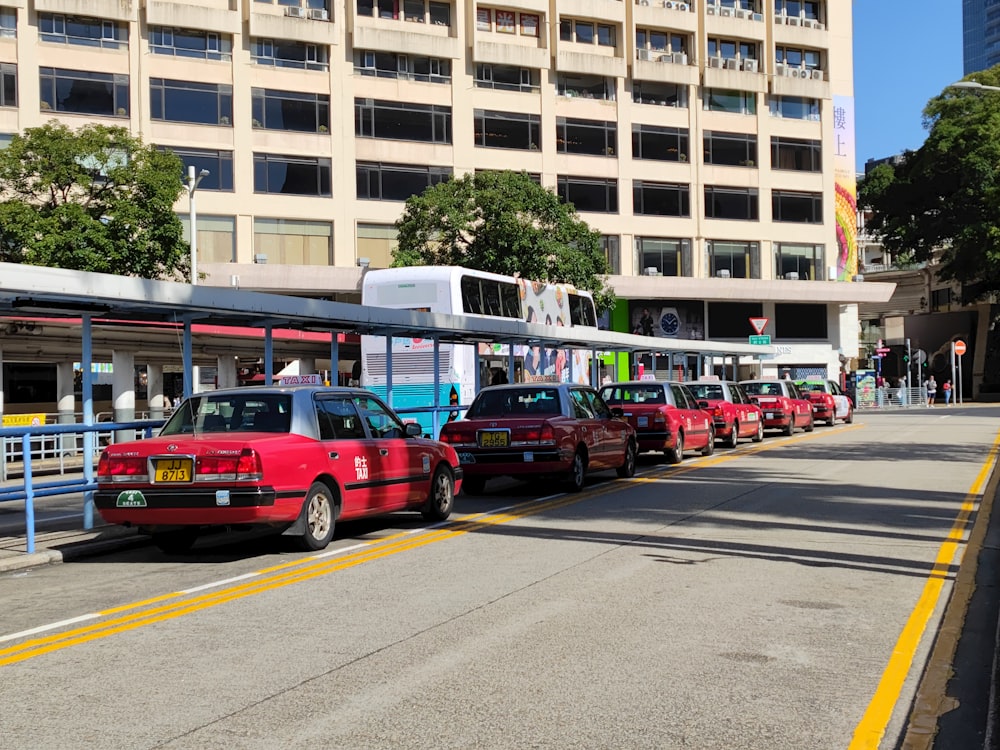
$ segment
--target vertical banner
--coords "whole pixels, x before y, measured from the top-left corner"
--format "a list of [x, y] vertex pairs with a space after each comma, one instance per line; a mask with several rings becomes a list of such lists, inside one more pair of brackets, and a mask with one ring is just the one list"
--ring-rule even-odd
[[853, 97], [834, 95], [833, 100], [833, 121], [835, 188], [835, 216], [837, 247], [837, 281], [850, 281], [858, 272], [856, 185], [855, 153], [856, 149], [854, 101]]

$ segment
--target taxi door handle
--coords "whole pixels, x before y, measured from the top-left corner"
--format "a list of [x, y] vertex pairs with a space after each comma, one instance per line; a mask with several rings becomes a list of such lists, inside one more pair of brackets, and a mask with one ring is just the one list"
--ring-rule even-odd
[[338, 459], [339, 457], [339, 453], [335, 451], [333, 451], [328, 453], [328, 457], [331, 459]]
[[380, 448], [379, 451], [379, 455], [382, 456], [387, 456], [389, 452], [388, 449], [384, 448]]

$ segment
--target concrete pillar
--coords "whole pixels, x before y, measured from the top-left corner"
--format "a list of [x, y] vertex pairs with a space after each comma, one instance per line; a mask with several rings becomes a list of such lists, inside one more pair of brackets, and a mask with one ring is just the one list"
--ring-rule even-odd
[[219, 355], [217, 358], [217, 388], [225, 388], [236, 387], [238, 384], [237, 371], [237, 361], [236, 357], [229, 355]]
[[[72, 361], [63, 361], [56, 364], [57, 412], [57, 424], [71, 424], [75, 422], [74, 370]], [[64, 455], [76, 455], [76, 440], [74, 435], [59, 435], [61, 453]]]
[[162, 419], [165, 415], [167, 409], [170, 405], [164, 390], [163, 365], [146, 364], [147, 380], [147, 400], [150, 419]]
[[[129, 422], [135, 420], [135, 384], [134, 355], [131, 351], [113, 350], [112, 355], [113, 379], [113, 398], [114, 418], [115, 422]], [[115, 431], [115, 443], [135, 439], [135, 429]]]
[[300, 375], [311, 374], [316, 374], [316, 362], [315, 358], [301, 358], [299, 361], [299, 366], [298, 370]]

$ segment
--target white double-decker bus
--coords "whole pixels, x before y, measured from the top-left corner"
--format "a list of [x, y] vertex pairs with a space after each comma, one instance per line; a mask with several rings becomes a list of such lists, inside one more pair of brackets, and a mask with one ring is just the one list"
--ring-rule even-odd
[[[362, 284], [362, 304], [392, 308], [519, 320], [551, 325], [597, 327], [597, 317], [592, 295], [571, 285], [537, 282], [458, 267], [418, 266], [367, 271]], [[510, 352], [506, 345], [479, 344], [480, 386], [500, 382], [542, 381], [590, 381], [590, 350], [568, 350], [523, 346], [514, 346], [514, 373], [509, 372]], [[392, 406], [401, 410], [434, 405], [433, 340], [394, 337], [392, 341]], [[439, 405], [468, 404], [475, 395], [475, 346], [442, 343], [439, 348]], [[362, 385], [384, 397], [386, 389], [386, 342], [379, 336], [361, 337]], [[418, 415], [419, 422], [430, 432], [431, 415]]]

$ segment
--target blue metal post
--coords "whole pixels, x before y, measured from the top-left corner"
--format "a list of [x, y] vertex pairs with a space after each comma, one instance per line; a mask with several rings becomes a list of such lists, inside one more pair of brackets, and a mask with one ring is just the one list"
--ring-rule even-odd
[[35, 550], [35, 522], [33, 501], [34, 495], [31, 461], [31, 433], [25, 433], [22, 437], [23, 478], [25, 494], [26, 549], [27, 553], [32, 554]]
[[265, 332], [264, 347], [265, 385], [270, 387], [273, 383], [273, 347], [272, 324], [266, 324], [264, 328]]
[[509, 343], [508, 346], [508, 383], [515, 383], [515, 372], [516, 366], [515, 347], [513, 343]]
[[[82, 374], [83, 425], [91, 427], [95, 424], [93, 407], [92, 336], [92, 325], [91, 316], [83, 314], [81, 327], [82, 341], [81, 366]], [[93, 461], [93, 455], [95, 435], [93, 431], [88, 430], [83, 433], [83, 473], [85, 482], [92, 483], [94, 478]], [[92, 529], [94, 524], [94, 491], [85, 491], [84, 496], [84, 529]]]
[[331, 361], [330, 386], [339, 386], [339, 334], [336, 332], [331, 332], [331, 338], [330, 353]]
[[183, 326], [182, 354], [184, 374], [183, 379], [183, 396], [186, 400], [194, 393], [193, 380], [193, 343], [190, 319], [185, 319]]
[[392, 389], [392, 350], [393, 338], [391, 333], [385, 337], [386, 345], [386, 402], [390, 408], [393, 406]]
[[433, 394], [433, 405], [435, 408], [432, 415], [432, 437], [437, 439], [439, 434], [440, 420], [440, 415], [437, 409], [440, 405], [440, 342], [438, 338], [435, 338], [433, 352], [434, 387]]
[[598, 358], [598, 353], [596, 349], [592, 349], [591, 352], [591, 385], [597, 389], [600, 385], [600, 364]]

